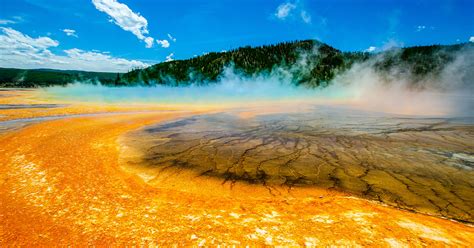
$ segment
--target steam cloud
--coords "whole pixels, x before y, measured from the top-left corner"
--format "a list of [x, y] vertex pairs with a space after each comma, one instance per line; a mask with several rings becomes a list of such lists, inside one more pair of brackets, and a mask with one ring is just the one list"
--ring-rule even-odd
[[383, 75], [374, 69], [374, 64], [382, 58], [383, 53], [371, 60], [353, 65], [350, 70], [336, 77], [330, 85], [327, 90], [346, 91], [350, 105], [354, 107], [372, 111], [386, 112], [398, 114], [417, 115], [474, 116], [474, 51], [471, 47], [458, 52], [452, 62], [445, 66], [440, 75], [433, 77], [428, 76], [420, 81], [414, 82], [412, 76], [402, 72], [396, 67], [390, 71], [387, 75]]
[[395, 68], [387, 74], [382, 74], [374, 68], [375, 63], [386, 56], [382, 53], [367, 61], [355, 64], [348, 70], [336, 76], [327, 86], [314, 89], [303, 87], [298, 87], [293, 83], [295, 73], [312, 69], [307, 54], [302, 54], [298, 62], [289, 69], [277, 68], [270, 73], [247, 77], [235, 70], [231, 66], [224, 70], [218, 83], [202, 85], [195, 83], [185, 87], [169, 87], [165, 86], [147, 87], [135, 87], [113, 88], [80, 83], [73, 84], [67, 87], [53, 87], [45, 89], [45, 93], [52, 95], [57, 98], [111, 103], [196, 104], [244, 107], [252, 105], [264, 105], [268, 103], [299, 106], [307, 104], [335, 105], [377, 112], [406, 115], [447, 116], [470, 117], [474, 116], [474, 83], [474, 50], [470, 47], [458, 52], [455, 58], [450, 64], [446, 65], [440, 75], [433, 77], [427, 77], [415, 83], [410, 76]]

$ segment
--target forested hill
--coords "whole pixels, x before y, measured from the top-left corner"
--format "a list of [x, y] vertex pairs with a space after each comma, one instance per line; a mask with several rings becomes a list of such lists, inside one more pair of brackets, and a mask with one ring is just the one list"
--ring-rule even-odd
[[293, 74], [295, 84], [303, 84], [318, 85], [333, 78], [335, 74], [348, 68], [355, 62], [368, 59], [371, 54], [362, 52], [344, 53], [328, 45], [312, 40], [288, 42], [265, 46], [253, 47], [248, 46], [225, 52], [215, 52], [185, 60], [179, 60], [161, 63], [141, 70], [134, 70], [124, 75], [121, 79], [122, 84], [138, 83], [149, 84], [162, 84], [185, 85], [192, 83], [211, 83], [216, 81], [226, 68], [232, 66], [235, 71], [240, 73], [244, 76], [261, 75], [278, 70]]
[[58, 85], [66, 85], [75, 82], [81, 82], [100, 83], [108, 85], [114, 85], [120, 75], [117, 73], [93, 72], [70, 70], [37, 69], [22, 69], [0, 68], [0, 87], [18, 87], [22, 88], [33, 87], [42, 87]]
[[[63, 85], [77, 81], [93, 83], [100, 83], [108, 86], [163, 85], [182, 86], [196, 83], [207, 84], [217, 82], [226, 68], [232, 68], [234, 72], [247, 77], [267, 75], [276, 76], [284, 76], [294, 84], [315, 87], [328, 84], [336, 75], [349, 69], [354, 63], [367, 62], [378, 72], [392, 75], [395, 70], [405, 78], [411, 78], [414, 82], [439, 75], [446, 65], [453, 61], [460, 54], [468, 54], [468, 60], [473, 58], [474, 43], [468, 43], [453, 45], [434, 45], [392, 49], [381, 53], [353, 52], [343, 52], [328, 45], [314, 40], [306, 40], [255, 47], [244, 47], [224, 52], [215, 52], [185, 60], [179, 60], [160, 63], [144, 69], [136, 69], [125, 74], [51, 70], [38, 70], [0, 69], [0, 87], [38, 87], [54, 85]], [[474, 69], [471, 61], [466, 70]]]
[[313, 87], [326, 84], [338, 74], [348, 69], [356, 62], [363, 62], [373, 58], [372, 62], [375, 69], [381, 73], [396, 71], [412, 78], [414, 82], [429, 76], [435, 77], [442, 71], [445, 66], [454, 60], [460, 50], [474, 47], [473, 43], [468, 43], [453, 45], [442, 45], [420, 46], [394, 49], [380, 53], [354, 52], [343, 52], [328, 45], [314, 40], [307, 40], [303, 41], [287, 42], [273, 45], [254, 47], [244, 47], [225, 52], [213, 53], [185, 60], [179, 60], [161, 63], [144, 69], [135, 70], [123, 75], [117, 83], [119, 85], [141, 84], [148, 85], [160, 84], [175, 85], [187, 85], [193, 83], [211, 83], [216, 82], [225, 69], [231, 66], [237, 72], [244, 76], [263, 75], [270, 73], [274, 74], [283, 71], [291, 77], [293, 83]]

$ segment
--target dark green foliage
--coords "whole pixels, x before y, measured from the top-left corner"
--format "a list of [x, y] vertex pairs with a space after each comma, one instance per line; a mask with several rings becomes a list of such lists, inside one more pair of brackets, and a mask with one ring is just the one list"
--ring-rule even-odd
[[407, 47], [409, 48], [398, 49], [386, 52], [380, 55], [381, 58], [376, 62], [374, 66], [379, 72], [386, 73], [396, 73], [403, 74], [406, 76], [411, 76], [415, 82], [424, 78], [439, 76], [445, 66], [454, 60], [458, 52], [462, 49], [472, 48], [472, 44], [466, 43], [468, 44], [460, 44], [448, 46], [438, 45]]
[[225, 69], [230, 67], [242, 76], [249, 77], [270, 75], [280, 77], [281, 71], [285, 71], [289, 78], [294, 84], [309, 87], [325, 86], [337, 75], [349, 69], [355, 63], [369, 61], [379, 73], [387, 75], [400, 74], [405, 78], [409, 78], [414, 82], [431, 77], [437, 77], [446, 65], [454, 60], [462, 49], [471, 49], [474, 45], [471, 43], [445, 46], [439, 45], [400, 48], [376, 54], [361, 52], [343, 52], [323, 43], [313, 40], [306, 40], [255, 47], [248, 46], [225, 52], [215, 52], [185, 60], [180, 60], [160, 63], [144, 69], [136, 69], [124, 74], [50, 70], [36, 70], [0, 69], [0, 87], [38, 87], [54, 85], [64, 85], [76, 81], [98, 83], [109, 86], [132, 86], [139, 85], [150, 86], [160, 84], [174, 86], [194, 84], [205, 84], [218, 82]]
[[0, 87], [16, 87], [20, 88], [35, 87], [44, 87], [56, 85], [63, 85], [63, 86], [76, 81], [93, 83], [97, 83], [99, 82], [103, 84], [112, 85], [118, 79], [114, 77], [120, 78], [120, 74], [111, 73], [76, 71], [41, 69], [20, 69], [0, 68]]
[[314, 40], [304, 40], [306, 41], [289, 42], [257, 47], [244, 47], [226, 52], [208, 54], [190, 59], [161, 63], [145, 69], [134, 70], [124, 75], [122, 80], [132, 84], [138, 84], [143, 83], [147, 85], [157, 84], [178, 85], [187, 85], [193, 83], [207, 83], [216, 82], [226, 67], [232, 66], [238, 72], [245, 76], [252, 76], [269, 74], [276, 68], [291, 72], [295, 83], [311, 86], [318, 86], [331, 80], [337, 72], [349, 68], [352, 62], [366, 60], [370, 56], [365, 53], [344, 53], [332, 47]]

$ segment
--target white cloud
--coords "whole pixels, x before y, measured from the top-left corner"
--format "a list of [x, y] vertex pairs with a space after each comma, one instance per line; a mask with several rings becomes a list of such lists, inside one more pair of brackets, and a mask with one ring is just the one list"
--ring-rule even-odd
[[312, 20], [311, 15], [310, 15], [304, 10], [302, 10], [301, 13], [301, 17], [303, 21], [304, 22], [308, 24], [310, 24]]
[[13, 49], [23, 51], [27, 50], [36, 51], [41, 51], [46, 49], [50, 47], [55, 47], [59, 45], [59, 42], [52, 39], [48, 37], [40, 37], [35, 39], [23, 34], [20, 32], [10, 28], [0, 28], [4, 35], [0, 35], [0, 50], [8, 50]]
[[77, 39], [78, 35], [76, 33], [76, 31], [71, 29], [63, 29], [62, 31], [68, 36], [76, 37]]
[[469, 42], [474, 42], [474, 36], [472, 36], [469, 38]]
[[373, 52], [377, 49], [377, 48], [373, 46], [371, 46], [364, 51], [366, 52], [370, 52], [368, 53]]
[[25, 21], [23, 17], [21, 16], [14, 16], [10, 19], [0, 19], [0, 25], [2, 25], [15, 24], [20, 23]]
[[275, 16], [279, 19], [283, 20], [287, 18], [290, 14], [290, 12], [296, 8], [296, 5], [288, 2], [287, 3], [283, 3], [278, 6], [276, 11]]
[[306, 23], [307, 24], [311, 24], [312, 20], [312, 18], [310, 14], [305, 10], [303, 5], [298, 1], [293, 2], [295, 3], [287, 2], [283, 3], [278, 6], [275, 13], [274, 12], [274, 16], [281, 20], [285, 20], [289, 17], [294, 17], [293, 12], [299, 12], [299, 16], [298, 19], [300, 18], [302, 22]]
[[113, 19], [110, 20], [123, 29], [123, 30], [128, 31], [134, 34], [138, 39], [142, 40], [146, 43], [146, 47], [149, 48], [153, 46], [153, 38], [147, 36], [149, 32], [148, 29], [148, 21], [142, 16], [138, 13], [133, 12], [127, 5], [117, 2], [117, 0], [92, 0], [92, 3], [95, 5], [96, 9], [107, 14]]
[[156, 40], [156, 42], [164, 48], [168, 48], [170, 45], [171, 44], [167, 41], [169, 40]]
[[169, 62], [175, 60], [173, 59], [174, 53], [172, 53], [170, 54], [167, 56], [166, 55], [166, 59], [165, 62]]
[[15, 24], [16, 22], [12, 20], [2, 19], [0, 19], [0, 25]]
[[176, 42], [176, 38], [175, 38], [169, 34], [167, 34], [168, 38], [174, 42]]
[[144, 40], [144, 41], [146, 44], [146, 48], [151, 48], [153, 46], [154, 38], [150, 37], [146, 37]]
[[426, 30], [426, 26], [422, 25], [418, 25], [420, 26], [416, 26], [416, 31], [419, 32], [424, 30], [425, 28]]
[[56, 54], [50, 51], [49, 48], [58, 46], [59, 42], [48, 37], [43, 37], [33, 38], [20, 32], [10, 28], [0, 28], [0, 67], [7, 67], [31, 69], [34, 68], [43, 68], [96, 71], [113, 72], [125, 72], [133, 68], [150, 66], [140, 61], [113, 57], [105, 53], [90, 51], [84, 51], [76, 48], [65, 50], [63, 55]]

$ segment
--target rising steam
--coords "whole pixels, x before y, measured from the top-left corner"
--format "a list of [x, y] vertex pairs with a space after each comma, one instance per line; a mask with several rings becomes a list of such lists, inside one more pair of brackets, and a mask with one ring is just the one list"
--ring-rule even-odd
[[294, 76], [298, 72], [312, 67], [305, 54], [301, 55], [299, 61], [289, 69], [276, 68], [271, 73], [258, 75], [250, 77], [243, 75], [231, 67], [226, 68], [217, 83], [202, 85], [196, 83], [185, 87], [169, 87], [165, 86], [113, 88], [80, 83], [75, 83], [65, 87], [51, 87], [43, 90], [47, 95], [58, 99], [110, 103], [195, 104], [228, 106], [242, 107], [269, 103], [276, 104], [309, 104], [338, 105], [370, 111], [409, 115], [450, 116], [474, 117], [474, 51], [471, 47], [458, 51], [452, 62], [445, 66], [440, 75], [425, 78], [414, 82], [411, 76], [403, 73], [397, 68], [393, 68], [390, 72], [382, 74], [376, 70], [374, 66], [376, 62], [383, 58], [384, 54], [380, 54], [367, 61], [355, 64], [348, 70], [336, 76], [327, 86], [314, 89], [294, 86]]
[[383, 74], [377, 71], [374, 66], [385, 54], [381, 54], [366, 62], [355, 64], [346, 72], [337, 76], [330, 85], [327, 90], [346, 92], [348, 103], [354, 107], [372, 111], [385, 112], [398, 114], [417, 115], [469, 116], [474, 116], [474, 50], [470, 48], [459, 51], [452, 62], [445, 66], [440, 75], [426, 77], [421, 80], [415, 82], [412, 75], [400, 72], [400, 68], [395, 67], [390, 72]]

